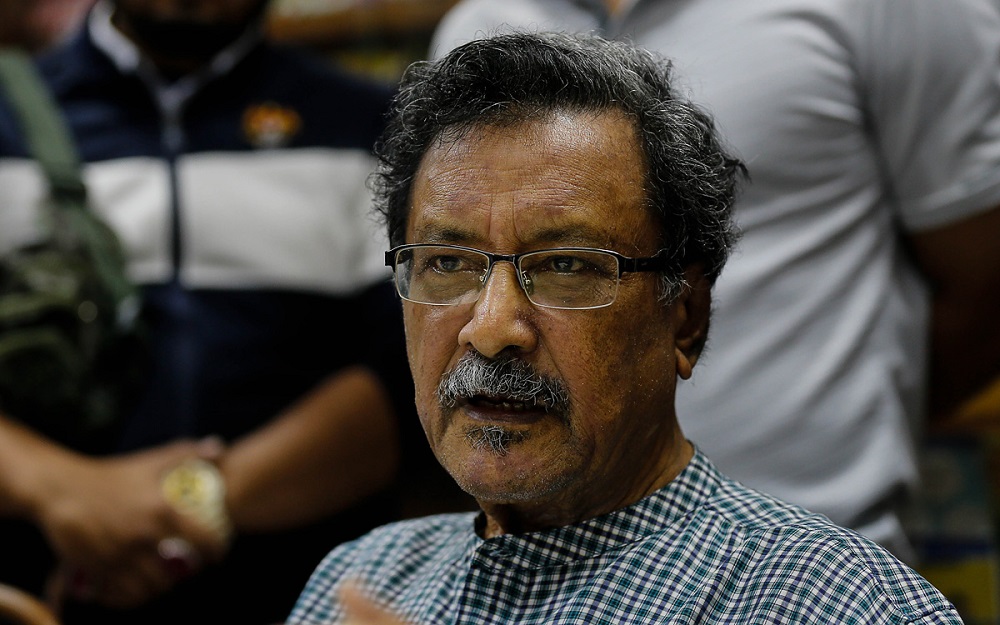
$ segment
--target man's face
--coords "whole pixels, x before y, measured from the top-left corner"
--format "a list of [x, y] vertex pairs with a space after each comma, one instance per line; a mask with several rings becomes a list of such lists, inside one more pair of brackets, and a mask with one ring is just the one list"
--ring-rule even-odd
[[[472, 494], [489, 513], [492, 504], [551, 510], [562, 523], [593, 516], [629, 503], [646, 494], [676, 460], [680, 436], [672, 410], [676, 370], [674, 333], [679, 307], [658, 302], [657, 274], [625, 273], [613, 305], [588, 311], [538, 308], [527, 299], [510, 263], [498, 262], [475, 304], [435, 306], [403, 302], [409, 358], [416, 385], [416, 403], [434, 453], [463, 489]], [[659, 227], [644, 205], [644, 162], [633, 125], [623, 115], [612, 113], [566, 113], [509, 127], [476, 127], [459, 141], [432, 144], [416, 174], [406, 242], [455, 244], [506, 254], [564, 246], [608, 248], [628, 256], [651, 256], [657, 252]], [[459, 362], [475, 352], [490, 362], [511, 356], [558, 390], [548, 395], [548, 407], [510, 399], [520, 391], [498, 387], [442, 404], [436, 391], [443, 376], [463, 367]], [[530, 377], [521, 387], [538, 381]]]

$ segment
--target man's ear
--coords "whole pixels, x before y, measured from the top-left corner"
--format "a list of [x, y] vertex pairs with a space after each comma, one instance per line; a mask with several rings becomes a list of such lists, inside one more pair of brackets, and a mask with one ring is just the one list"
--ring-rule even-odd
[[701, 264], [688, 266], [684, 273], [685, 281], [680, 294], [674, 304], [674, 332], [677, 374], [683, 379], [690, 379], [694, 367], [707, 339], [712, 301], [711, 296], [711, 284], [705, 276]]

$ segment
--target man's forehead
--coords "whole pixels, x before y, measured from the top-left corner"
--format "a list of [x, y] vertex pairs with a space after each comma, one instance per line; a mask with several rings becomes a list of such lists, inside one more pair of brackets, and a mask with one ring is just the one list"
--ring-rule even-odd
[[407, 241], [459, 244], [491, 248], [498, 243], [515, 249], [524, 247], [565, 246], [599, 247], [625, 251], [635, 251], [645, 238], [640, 234], [650, 234], [658, 229], [643, 201], [615, 203], [588, 199], [575, 204], [562, 201], [546, 203], [530, 190], [519, 189], [511, 194], [498, 197], [467, 197], [460, 201], [422, 202], [418, 196], [412, 205], [407, 231]]
[[644, 157], [631, 122], [618, 112], [596, 113], [590, 111], [529, 120], [518, 124], [472, 127], [456, 137], [432, 145], [424, 156], [414, 181], [407, 240], [471, 243], [502, 231], [504, 235], [529, 243], [557, 242], [566, 245], [601, 246], [616, 242], [640, 223], [648, 224], [644, 179]]

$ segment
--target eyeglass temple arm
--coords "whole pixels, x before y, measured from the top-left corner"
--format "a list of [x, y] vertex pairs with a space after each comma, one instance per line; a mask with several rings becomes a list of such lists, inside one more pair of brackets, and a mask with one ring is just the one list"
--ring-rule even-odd
[[667, 268], [668, 260], [666, 256], [657, 254], [658, 256], [633, 258], [625, 257], [620, 257], [620, 273], [629, 272], [644, 272], [661, 271]]

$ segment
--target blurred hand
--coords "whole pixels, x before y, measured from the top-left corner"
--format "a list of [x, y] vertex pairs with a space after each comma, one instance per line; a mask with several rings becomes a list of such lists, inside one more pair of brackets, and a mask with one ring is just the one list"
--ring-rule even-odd
[[37, 508], [38, 522], [63, 565], [50, 585], [50, 599], [56, 606], [67, 596], [121, 608], [136, 606], [163, 592], [209, 563], [219, 561], [228, 547], [219, 535], [195, 519], [176, 510], [161, 494], [161, 479], [166, 472], [186, 459], [197, 457], [215, 461], [222, 453], [222, 445], [215, 441], [183, 441], [140, 452], [114, 457], [97, 459], [74, 455], [63, 459], [60, 466], [52, 467], [52, 475]]
[[344, 625], [408, 625], [407, 623], [392, 613], [386, 610], [370, 599], [368, 595], [358, 586], [353, 584], [347, 584], [340, 593], [340, 600], [347, 615]]

